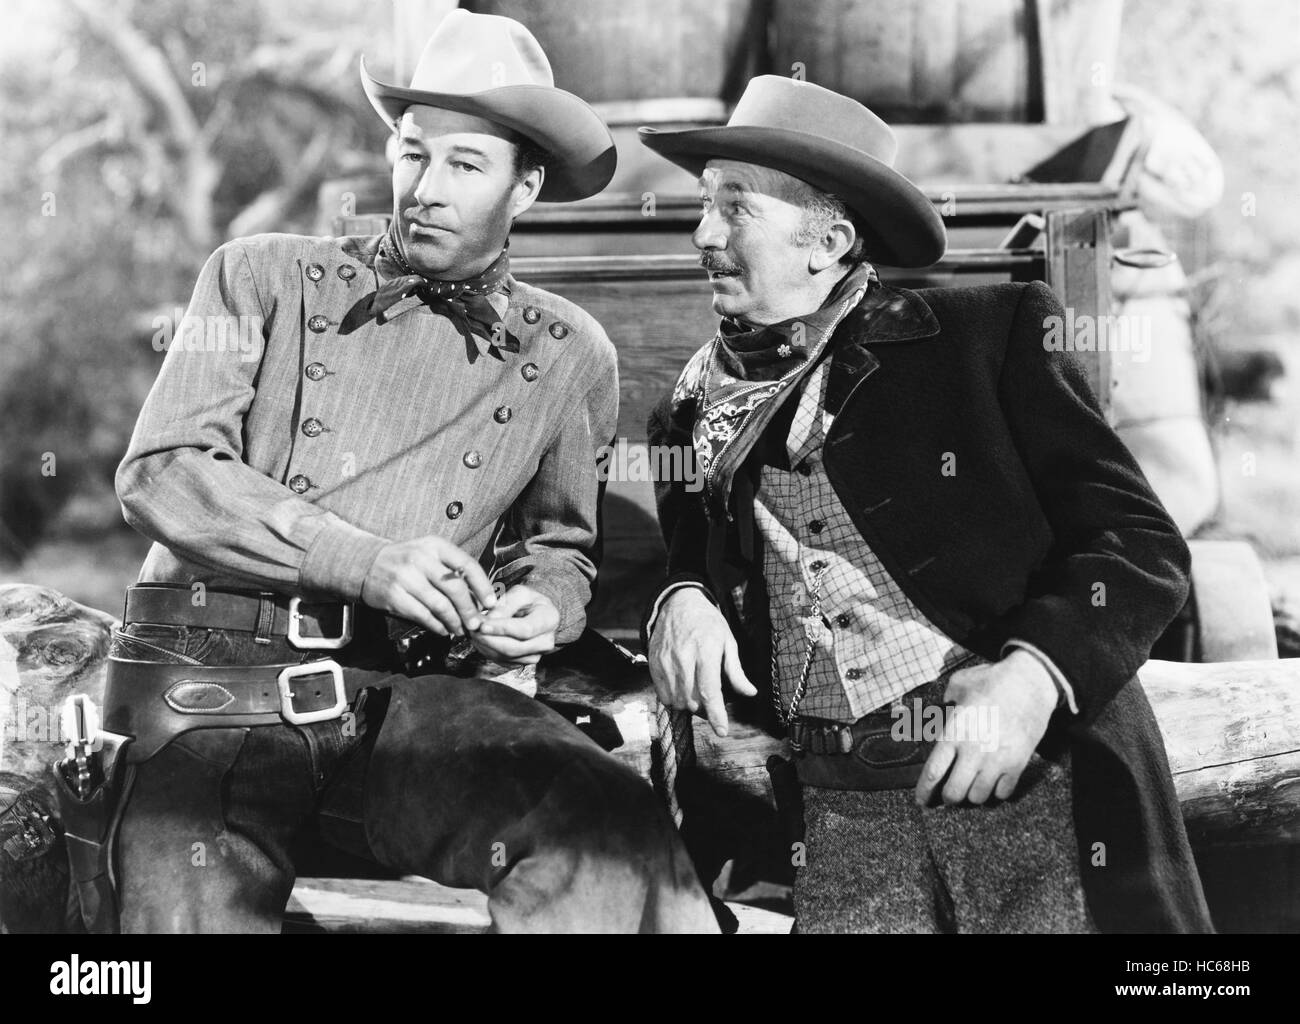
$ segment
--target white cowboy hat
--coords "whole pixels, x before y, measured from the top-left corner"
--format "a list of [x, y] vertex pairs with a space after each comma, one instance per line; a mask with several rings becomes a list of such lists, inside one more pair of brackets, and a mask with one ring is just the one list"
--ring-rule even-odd
[[447, 14], [424, 47], [408, 89], [379, 82], [368, 73], [363, 56], [360, 69], [363, 87], [372, 105], [390, 127], [410, 105], [417, 104], [476, 115], [510, 129], [541, 147], [547, 154], [545, 179], [538, 199], [551, 202], [573, 201], [598, 194], [612, 178], [617, 160], [614, 142], [606, 125], [589, 105], [573, 94], [555, 87], [550, 64], [535, 37], [518, 20], [454, 9]]

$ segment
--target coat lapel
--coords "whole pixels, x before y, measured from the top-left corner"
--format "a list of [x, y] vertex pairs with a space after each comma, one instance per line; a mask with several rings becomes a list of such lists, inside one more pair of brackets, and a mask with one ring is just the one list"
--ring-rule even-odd
[[870, 348], [879, 345], [940, 337], [940, 326], [928, 304], [914, 291], [883, 286], [877, 292], [874, 301], [865, 301], [847, 317], [837, 334], [826, 398], [827, 409], [837, 417], [863, 381], [880, 366], [880, 359]]

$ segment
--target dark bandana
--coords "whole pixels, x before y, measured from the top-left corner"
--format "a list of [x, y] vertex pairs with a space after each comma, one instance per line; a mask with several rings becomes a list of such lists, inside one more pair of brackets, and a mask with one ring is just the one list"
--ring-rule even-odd
[[507, 330], [487, 297], [495, 292], [509, 290], [509, 259], [508, 246], [487, 268], [472, 277], [455, 281], [441, 281], [428, 278], [413, 270], [401, 253], [391, 228], [381, 241], [375, 264], [383, 282], [376, 292], [366, 296], [352, 308], [344, 318], [340, 333], [349, 333], [371, 320], [381, 324], [387, 322], [387, 313], [395, 305], [414, 295], [433, 311], [447, 317], [465, 340], [467, 360], [473, 364], [481, 353], [476, 338], [487, 340], [487, 354], [500, 360], [504, 359], [500, 351], [519, 352], [520, 341]]
[[672, 400], [676, 407], [689, 400], [695, 401], [693, 444], [698, 466], [704, 475], [705, 498], [711, 517], [723, 519], [734, 473], [786, 398], [793, 393], [822, 355], [840, 321], [880, 284], [874, 268], [863, 262], [843, 278], [816, 313], [755, 329], [726, 317], [713, 341], [697, 352], [679, 377]]

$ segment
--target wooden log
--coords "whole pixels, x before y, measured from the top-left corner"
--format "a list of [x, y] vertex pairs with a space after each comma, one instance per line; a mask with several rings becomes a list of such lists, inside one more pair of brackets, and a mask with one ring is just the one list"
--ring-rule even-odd
[[[1150, 660], [1138, 673], [1162, 731], [1176, 789], [1191, 842], [1198, 846], [1241, 846], [1300, 842], [1300, 659], [1193, 664]], [[698, 771], [713, 776], [738, 793], [772, 801], [765, 765], [768, 757], [782, 752], [782, 742], [740, 722], [734, 725], [728, 738], [717, 739], [704, 721], [694, 722]]]

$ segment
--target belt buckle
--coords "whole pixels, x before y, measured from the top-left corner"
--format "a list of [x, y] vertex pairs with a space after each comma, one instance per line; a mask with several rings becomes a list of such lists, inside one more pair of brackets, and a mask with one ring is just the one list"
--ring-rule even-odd
[[302, 615], [300, 609], [302, 601], [298, 595], [289, 600], [289, 618], [287, 636], [289, 643], [300, 650], [337, 650], [347, 645], [352, 640], [352, 615], [353, 607], [351, 601], [343, 604], [341, 632], [338, 637], [313, 637], [303, 636], [301, 632]]
[[[341, 665], [330, 658], [296, 665], [287, 666], [278, 673], [277, 682], [280, 700], [280, 712], [285, 721], [294, 725], [304, 725], [341, 718], [348, 706]], [[298, 712], [294, 706], [294, 696], [291, 686], [292, 679], [325, 673], [331, 674], [335, 692], [336, 700], [331, 707], [305, 712]]]

